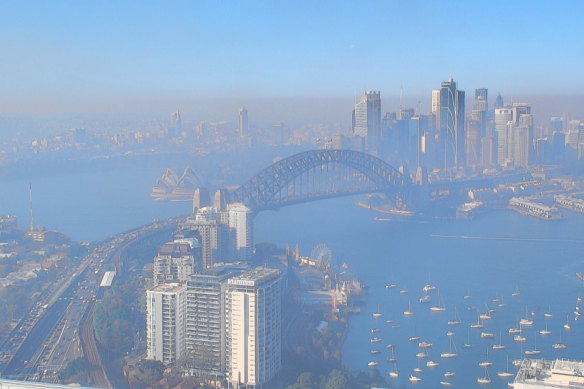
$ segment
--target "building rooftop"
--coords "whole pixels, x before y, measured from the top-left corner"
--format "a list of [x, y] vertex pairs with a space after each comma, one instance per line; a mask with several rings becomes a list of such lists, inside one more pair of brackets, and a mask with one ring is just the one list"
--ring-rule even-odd
[[186, 286], [178, 284], [179, 283], [170, 283], [168, 284], [161, 284], [149, 290], [150, 292], [169, 293], [173, 293], [180, 292], [186, 289]]
[[263, 267], [257, 267], [242, 274], [238, 276], [232, 278], [228, 280], [228, 285], [235, 285], [254, 286], [255, 284], [268, 279], [278, 277], [282, 274], [280, 270]]

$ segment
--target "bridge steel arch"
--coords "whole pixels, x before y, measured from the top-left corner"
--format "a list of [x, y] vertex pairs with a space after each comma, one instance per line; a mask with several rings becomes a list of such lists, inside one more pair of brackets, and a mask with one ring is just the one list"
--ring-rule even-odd
[[[410, 186], [411, 182], [408, 177], [404, 176], [396, 169], [382, 160], [369, 154], [357, 151], [338, 149], [327, 149], [323, 150], [313, 150], [302, 152], [281, 160], [269, 166], [247, 181], [238, 188], [229, 193], [230, 202], [240, 202], [246, 204], [255, 212], [263, 210], [301, 202], [333, 197], [377, 191], [388, 191]], [[311, 196], [298, 200], [282, 201], [274, 197], [296, 178], [312, 169], [335, 163], [341, 164], [360, 172], [375, 184], [375, 189], [356, 187], [351, 190]]]

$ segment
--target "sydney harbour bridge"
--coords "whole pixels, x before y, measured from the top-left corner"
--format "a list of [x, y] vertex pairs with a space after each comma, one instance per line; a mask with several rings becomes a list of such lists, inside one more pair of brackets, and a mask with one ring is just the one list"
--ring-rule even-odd
[[[235, 189], [220, 189], [215, 193], [214, 203], [219, 192], [221, 200], [227, 203], [244, 203], [255, 213], [269, 209], [278, 209], [285, 206], [329, 198], [370, 193], [383, 193], [389, 201], [396, 200], [402, 205], [406, 204], [410, 208], [421, 208], [430, 201], [433, 193], [465, 195], [469, 188], [491, 186], [498, 182], [524, 179], [523, 174], [503, 175], [496, 177], [480, 177], [460, 179], [451, 179], [427, 183], [425, 177], [416, 177], [416, 183], [412, 182], [409, 175], [374, 156], [363, 152], [343, 149], [322, 149], [302, 152], [280, 160], [262, 170]], [[155, 187], [151, 196], [158, 199], [173, 198], [178, 201], [193, 201], [199, 207], [210, 203], [209, 194], [203, 187], [187, 190], [179, 186], [162, 187], [165, 181], [189, 182], [200, 182], [192, 170], [188, 167], [179, 179], [166, 172], [159, 180], [160, 186]]]
[[226, 193], [229, 202], [240, 202], [245, 204], [255, 212], [267, 209], [275, 209], [289, 205], [328, 198], [374, 192], [395, 193], [403, 193], [409, 190], [412, 185], [409, 177], [400, 173], [397, 169], [378, 158], [369, 154], [351, 150], [325, 149], [307, 151], [296, 154], [272, 164], [248, 180], [239, 187]]

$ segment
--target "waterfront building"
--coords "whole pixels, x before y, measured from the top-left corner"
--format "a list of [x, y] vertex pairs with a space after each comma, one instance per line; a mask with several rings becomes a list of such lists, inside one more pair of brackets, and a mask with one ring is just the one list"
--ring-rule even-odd
[[174, 362], [184, 356], [185, 348], [185, 340], [186, 286], [175, 283], [173, 284], [161, 284], [147, 291], [147, 358], [160, 361], [166, 364]]
[[584, 361], [564, 359], [547, 360], [541, 359], [524, 359], [522, 362], [513, 384], [513, 389], [543, 389], [562, 388], [569, 389], [582, 388], [584, 385], [584, 376], [582, 373], [584, 370]]
[[186, 340], [187, 367], [193, 374], [224, 375], [226, 370], [226, 342], [225, 319], [225, 298], [227, 287], [227, 279], [238, 273], [223, 267], [208, 269], [193, 275], [187, 284]]
[[281, 274], [280, 270], [259, 267], [228, 280], [228, 289], [226, 298], [227, 352], [227, 378], [232, 384], [244, 385], [248, 388], [259, 388], [266, 384], [281, 370]]
[[249, 134], [248, 109], [244, 108], [240, 108], [238, 114], [238, 128], [239, 136], [241, 137], [248, 136]]
[[466, 160], [465, 155], [465, 144], [466, 140], [465, 131], [465, 92], [458, 90], [456, 82], [451, 78], [447, 82], [442, 82], [440, 90], [440, 98], [437, 122], [441, 141], [443, 148], [443, 167], [446, 169], [454, 167], [463, 167]]
[[353, 134], [360, 137], [365, 140], [366, 151], [374, 155], [377, 155], [381, 133], [381, 110], [380, 91], [365, 91], [364, 95], [355, 103], [355, 107], [353, 113]]
[[159, 250], [153, 262], [153, 280], [155, 285], [166, 283], [178, 283], [185, 284], [195, 270], [201, 267], [201, 246], [195, 237], [187, 239], [177, 239], [173, 241], [165, 243]]

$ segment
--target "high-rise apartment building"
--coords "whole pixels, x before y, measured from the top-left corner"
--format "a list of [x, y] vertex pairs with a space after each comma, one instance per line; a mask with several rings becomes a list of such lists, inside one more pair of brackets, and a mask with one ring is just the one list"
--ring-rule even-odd
[[199, 374], [224, 375], [226, 370], [226, 348], [225, 303], [228, 278], [237, 274], [232, 271], [222, 268], [212, 268], [193, 275], [187, 284], [186, 342], [187, 358], [190, 369]]
[[281, 368], [281, 274], [279, 270], [260, 267], [229, 279], [226, 303], [227, 343], [227, 378], [232, 384], [245, 385], [249, 388], [257, 388], [269, 382], [278, 372]]
[[248, 109], [244, 108], [240, 108], [238, 114], [238, 121], [239, 127], [238, 125], [239, 136], [241, 137], [248, 136], [249, 134]]
[[201, 246], [196, 238], [178, 239], [165, 243], [159, 250], [153, 262], [153, 280], [155, 285], [166, 283], [186, 283], [190, 276], [196, 269], [201, 267]]
[[451, 78], [447, 82], [442, 82], [440, 90], [440, 99], [437, 122], [441, 140], [443, 144], [444, 153], [443, 157], [445, 169], [456, 167], [463, 167], [465, 163], [465, 144], [466, 140], [465, 131], [465, 92], [458, 90], [456, 82]]
[[242, 203], [232, 203], [227, 205], [228, 224], [231, 230], [231, 237], [233, 241], [234, 255], [234, 259], [240, 261], [247, 261], [251, 259], [253, 239], [252, 234], [253, 234], [252, 215], [251, 209], [246, 206]]
[[174, 283], [172, 284], [161, 284], [147, 291], [147, 358], [160, 361], [166, 364], [174, 362], [184, 356], [185, 348], [185, 339], [186, 287]]
[[355, 107], [353, 113], [353, 134], [359, 136], [365, 140], [366, 151], [374, 155], [377, 155], [379, 146], [379, 142], [381, 134], [381, 108], [380, 91], [366, 91], [362, 97], [355, 103]]
[[222, 213], [216, 207], [202, 207], [193, 215], [188, 218], [187, 221], [179, 226], [182, 231], [189, 231], [194, 233], [200, 242], [201, 248], [201, 268], [204, 269], [211, 267], [214, 263], [227, 260], [230, 255], [230, 245], [229, 228], [222, 220]]

